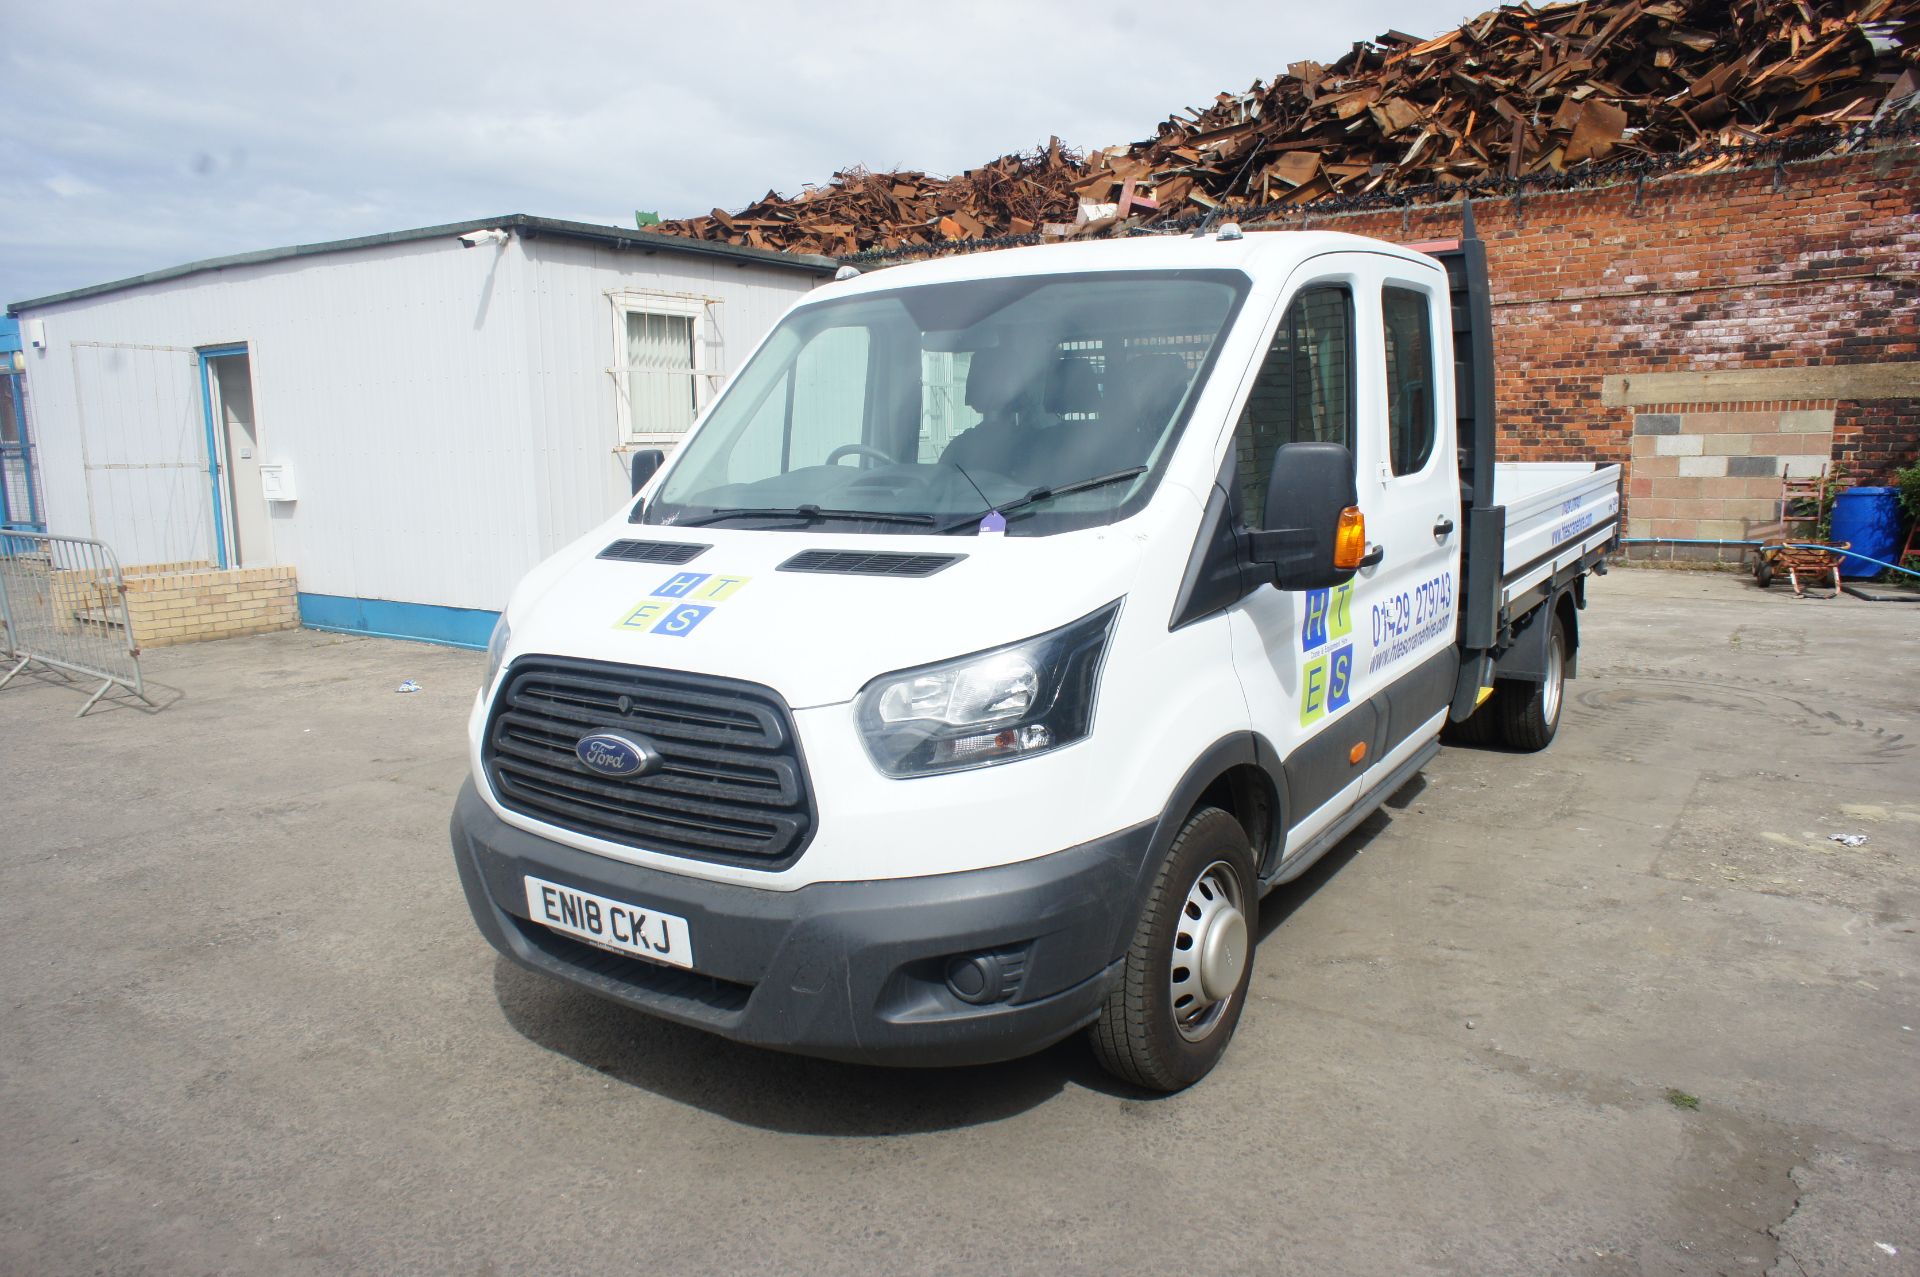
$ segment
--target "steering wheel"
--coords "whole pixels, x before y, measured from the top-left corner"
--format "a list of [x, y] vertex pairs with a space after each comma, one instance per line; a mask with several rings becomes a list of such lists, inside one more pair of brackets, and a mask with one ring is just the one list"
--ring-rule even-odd
[[880, 450], [860, 443], [850, 443], [838, 447], [831, 451], [825, 460], [828, 465], [836, 464], [844, 457], [855, 455], [873, 459], [881, 464], [893, 464], [893, 458]]

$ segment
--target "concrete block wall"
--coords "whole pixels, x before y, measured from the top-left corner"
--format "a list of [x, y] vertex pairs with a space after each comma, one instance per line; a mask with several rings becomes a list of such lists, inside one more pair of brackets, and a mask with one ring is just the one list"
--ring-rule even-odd
[[299, 628], [296, 571], [291, 567], [220, 570], [198, 565], [161, 564], [136, 566], [125, 573], [128, 612], [136, 644], [145, 648]]
[[[1782, 531], [1782, 483], [1785, 478], [1816, 478], [1828, 470], [1833, 446], [1835, 413], [1832, 409], [1798, 409], [1761, 404], [1640, 413], [1634, 418], [1626, 536], [1732, 540], [1769, 539]], [[1659, 558], [1727, 558], [1707, 550], [1661, 551]]]

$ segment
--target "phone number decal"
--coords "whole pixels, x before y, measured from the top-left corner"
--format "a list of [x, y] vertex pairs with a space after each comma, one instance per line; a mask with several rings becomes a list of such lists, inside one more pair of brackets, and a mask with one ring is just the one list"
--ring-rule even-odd
[[1451, 573], [1442, 573], [1411, 589], [1374, 602], [1370, 608], [1373, 654], [1368, 670], [1376, 671], [1397, 662], [1435, 638], [1450, 631], [1453, 619], [1454, 581]]

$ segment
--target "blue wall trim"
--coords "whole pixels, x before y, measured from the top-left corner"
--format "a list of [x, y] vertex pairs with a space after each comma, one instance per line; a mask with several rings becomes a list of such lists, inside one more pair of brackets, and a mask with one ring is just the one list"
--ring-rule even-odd
[[300, 592], [297, 597], [301, 623], [307, 628], [372, 636], [421, 641], [484, 651], [500, 614], [494, 611]]

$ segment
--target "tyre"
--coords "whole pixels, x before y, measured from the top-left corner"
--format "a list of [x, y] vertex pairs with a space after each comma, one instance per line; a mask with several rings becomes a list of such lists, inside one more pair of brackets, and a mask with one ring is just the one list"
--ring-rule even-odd
[[1139, 1087], [1162, 1092], [1179, 1091], [1204, 1077], [1223, 1055], [1242, 1013], [1251, 971], [1251, 950], [1257, 924], [1258, 894], [1255, 858], [1246, 832], [1232, 816], [1219, 808], [1203, 808], [1183, 826], [1162, 862], [1117, 982], [1089, 1033], [1095, 1055], [1106, 1070]]
[[1499, 696], [1498, 687], [1466, 720], [1459, 722], [1450, 721], [1443, 726], [1442, 740], [1447, 744], [1466, 746], [1486, 746], [1496, 743], [1499, 736], [1498, 711], [1493, 707]]
[[1753, 571], [1757, 586], [1764, 590], [1770, 586], [1773, 575], [1773, 567], [1771, 561], [1767, 558], [1762, 556], [1757, 558]]
[[1548, 647], [1545, 678], [1538, 682], [1507, 680], [1500, 683], [1494, 699], [1484, 709], [1494, 710], [1502, 743], [1515, 750], [1533, 752], [1545, 749], [1555, 736], [1562, 705], [1565, 679], [1566, 645], [1564, 623], [1557, 613], [1553, 618]]

